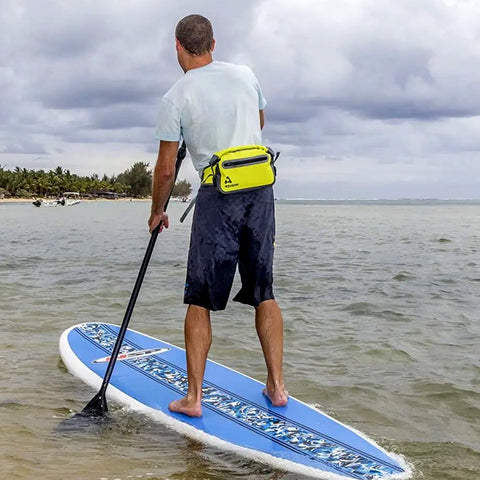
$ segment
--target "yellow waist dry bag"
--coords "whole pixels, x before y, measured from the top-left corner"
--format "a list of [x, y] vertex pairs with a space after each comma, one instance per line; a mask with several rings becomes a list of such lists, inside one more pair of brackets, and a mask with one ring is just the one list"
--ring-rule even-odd
[[210, 162], [211, 173], [209, 172], [213, 177], [213, 183], [221, 193], [227, 194], [256, 189], [271, 185], [275, 182], [276, 173], [276, 169], [274, 164], [278, 157], [279, 152], [275, 154], [269, 147], [257, 145], [249, 145], [247, 146], [235, 147], [223, 150], [214, 154]]

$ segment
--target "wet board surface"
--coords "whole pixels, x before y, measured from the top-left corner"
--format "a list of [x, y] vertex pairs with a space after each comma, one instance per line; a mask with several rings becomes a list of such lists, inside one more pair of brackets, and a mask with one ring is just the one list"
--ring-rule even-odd
[[[129, 329], [126, 334], [107, 391], [107, 397], [140, 412], [144, 413], [185, 435], [224, 450], [228, 450], [280, 469], [331, 480], [349, 478], [367, 480], [392, 478], [401, 479], [410, 477], [410, 470], [402, 457], [387, 452], [362, 434], [335, 420], [318, 410], [292, 397], [286, 407], [274, 407], [262, 393], [264, 385], [256, 380], [212, 361], [207, 362], [203, 391], [203, 417], [193, 418], [168, 411], [168, 403], [185, 395], [187, 386], [185, 351], [173, 345]], [[60, 338], [60, 354], [69, 371], [95, 389], [100, 388], [119, 330], [118, 326], [105, 323], [84, 323], [67, 329]]]

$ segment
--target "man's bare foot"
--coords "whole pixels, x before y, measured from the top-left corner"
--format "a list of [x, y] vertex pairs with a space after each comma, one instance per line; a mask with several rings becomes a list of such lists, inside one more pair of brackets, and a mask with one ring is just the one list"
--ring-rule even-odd
[[280, 389], [276, 389], [271, 391], [267, 388], [264, 388], [262, 393], [269, 399], [273, 406], [280, 407], [287, 405], [288, 401], [288, 392], [284, 388]]
[[202, 412], [201, 403], [194, 402], [190, 401], [187, 397], [182, 398], [182, 399], [171, 402], [168, 407], [171, 411], [184, 414], [190, 417], [202, 417]]

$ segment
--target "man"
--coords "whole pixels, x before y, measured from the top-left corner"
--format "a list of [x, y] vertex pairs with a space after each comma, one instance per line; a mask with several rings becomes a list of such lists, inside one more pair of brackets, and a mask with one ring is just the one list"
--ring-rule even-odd
[[[273, 245], [275, 228], [273, 191], [271, 186], [251, 191], [223, 195], [213, 185], [202, 183], [198, 193], [192, 226], [184, 300], [188, 306], [184, 325], [188, 384], [187, 396], [169, 404], [170, 410], [194, 417], [202, 416], [202, 386], [207, 356], [212, 341], [210, 311], [223, 310], [226, 306], [237, 264], [243, 287], [233, 300], [254, 306], [255, 310], [255, 323], [267, 366], [267, 380], [264, 392], [274, 406], [285, 406], [288, 400], [288, 394], [284, 387], [282, 364], [283, 354], [283, 318], [273, 295], [272, 282]], [[151, 231], [159, 225], [168, 229], [169, 220], [164, 207], [174, 183], [175, 160], [180, 138], [183, 137], [195, 167], [201, 176], [214, 153], [229, 147], [261, 144], [261, 130], [264, 124], [264, 108], [266, 103], [254, 74], [248, 67], [214, 61], [212, 55], [215, 44], [212, 27], [208, 19], [199, 15], [189, 15], [179, 22], [175, 30], [177, 59], [185, 75], [174, 84], [161, 100], [156, 136], [160, 142], [157, 162], [154, 171], [151, 215], [148, 222]]]

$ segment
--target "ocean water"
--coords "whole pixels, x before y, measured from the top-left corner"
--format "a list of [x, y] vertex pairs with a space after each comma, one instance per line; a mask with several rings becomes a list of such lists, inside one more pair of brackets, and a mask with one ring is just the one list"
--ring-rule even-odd
[[[277, 201], [275, 292], [285, 318], [285, 375], [289, 393], [369, 435], [388, 450], [403, 455], [412, 466], [414, 480], [475, 480], [480, 478], [480, 202], [310, 202], [300, 201]], [[29, 204], [0, 204], [0, 479], [61, 479], [124, 480], [132, 478], [171, 480], [237, 479], [282, 480], [305, 479], [187, 439], [145, 417], [111, 404], [113, 420], [101, 426], [77, 432], [61, 432], [57, 427], [62, 420], [81, 410], [95, 392], [67, 372], [58, 353], [58, 338], [67, 327], [85, 321], [121, 322], [148, 242], [148, 202], [85, 202], [75, 207], [35, 208]], [[182, 297], [190, 223], [177, 223], [186, 204], [170, 203], [171, 228], [160, 235], [129, 326], [183, 347], [183, 315]], [[210, 358], [264, 381], [265, 369], [250, 308], [230, 303], [226, 311], [213, 314], [213, 343]]]

